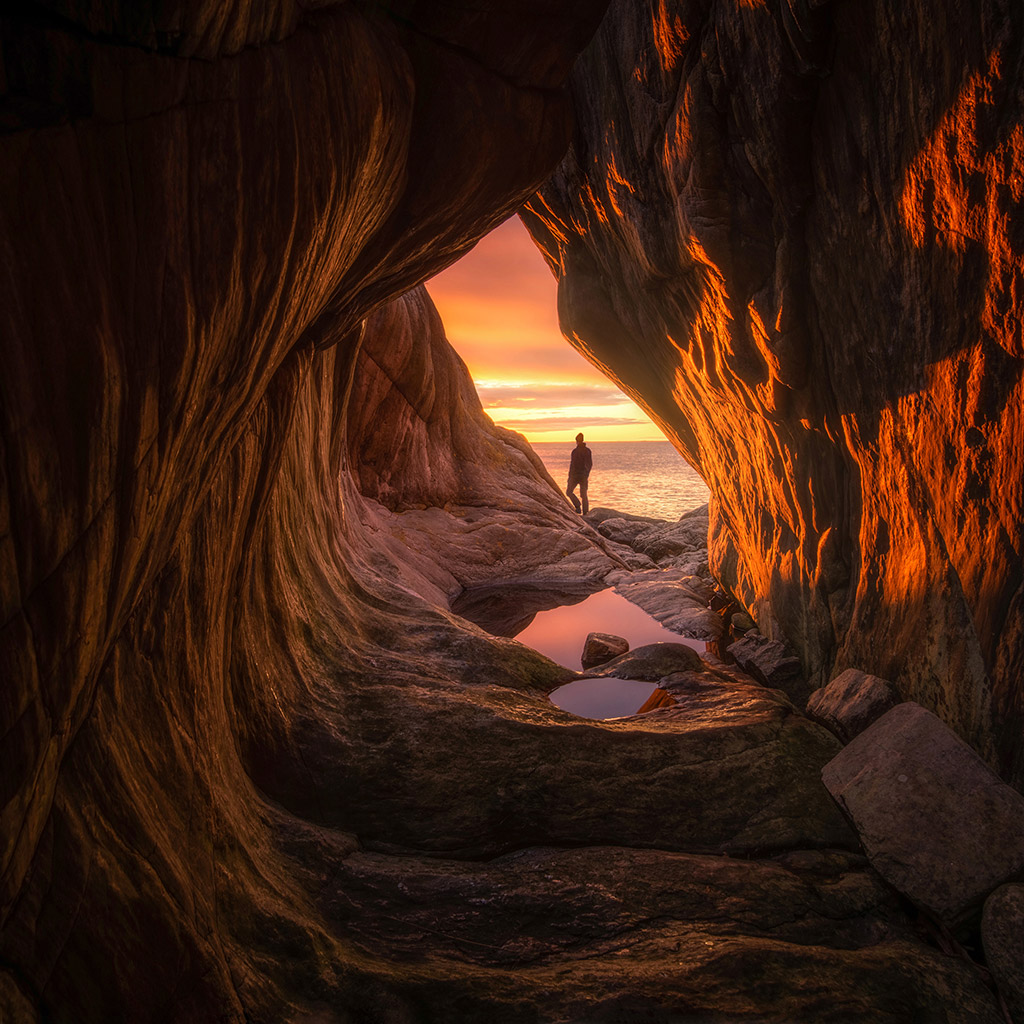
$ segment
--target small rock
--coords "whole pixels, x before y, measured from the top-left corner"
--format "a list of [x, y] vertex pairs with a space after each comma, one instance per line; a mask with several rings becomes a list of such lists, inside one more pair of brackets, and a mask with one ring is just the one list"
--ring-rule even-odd
[[744, 634], [757, 627], [754, 621], [748, 613], [740, 611], [733, 614], [730, 620], [732, 629], [738, 634]]
[[821, 772], [826, 787], [855, 825], [871, 864], [891, 885], [946, 924], [955, 925], [980, 904], [995, 887], [1024, 871], [1024, 797], [999, 779], [979, 756], [936, 716], [916, 703], [906, 702], [889, 711], [848, 744]]
[[887, 680], [851, 668], [843, 672], [824, 687], [815, 691], [809, 699], [806, 708], [808, 716], [824, 725], [847, 743], [885, 713], [900, 703], [900, 694], [894, 685]]
[[583, 668], [588, 669], [605, 663], [629, 651], [629, 644], [627, 640], [619, 636], [603, 633], [591, 632], [586, 639], [581, 660]]
[[1007, 884], [996, 889], [985, 902], [981, 925], [981, 932], [987, 964], [1006, 1003], [1015, 1024], [1024, 1024], [1024, 884]]
[[765, 686], [782, 690], [792, 697], [806, 696], [806, 692], [809, 688], [803, 678], [800, 661], [780, 642], [749, 633], [727, 647], [727, 651], [742, 669]]

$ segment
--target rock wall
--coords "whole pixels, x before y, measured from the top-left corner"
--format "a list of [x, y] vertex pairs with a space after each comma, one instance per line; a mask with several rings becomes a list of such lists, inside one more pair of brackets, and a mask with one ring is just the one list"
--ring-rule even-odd
[[[228, 903], [237, 899], [243, 928], [258, 934], [265, 890], [281, 892], [266, 851], [266, 813], [238, 758], [237, 717], [258, 701], [230, 685], [246, 595], [270, 605], [271, 623], [302, 598], [295, 635], [278, 638], [300, 665], [326, 644], [342, 665], [392, 641], [398, 625], [361, 626], [361, 609], [386, 602], [354, 581], [359, 559], [347, 537], [359, 495], [345, 479], [345, 404], [364, 317], [457, 257], [536, 188], [565, 150], [569, 120], [560, 81], [602, 12], [590, 4], [478, 6], [471, 17], [430, 5], [278, 4], [176, 2], [147, 5], [57, 1], [6, 8], [1, 21], [0, 147], [0, 446], [0, 734], [4, 751], [0, 803], [0, 924], [4, 982], [51, 1019], [150, 1019], [171, 992], [181, 992], [180, 1020], [275, 1012], [268, 971], [228, 966]], [[309, 456], [277, 498], [280, 535], [261, 534], [280, 473]], [[300, 592], [260, 592], [261, 573], [301, 572]], [[317, 607], [329, 599], [348, 614], [350, 631], [326, 633]], [[261, 678], [271, 707], [291, 692], [266, 661]], [[389, 591], [401, 608], [417, 600], [406, 588]]]
[[347, 466], [365, 500], [358, 505], [361, 522], [373, 529], [373, 549], [392, 552], [378, 568], [401, 567], [401, 575], [418, 593], [443, 605], [465, 588], [496, 580], [526, 584], [563, 583], [586, 586], [623, 564], [609, 543], [572, 512], [565, 498], [523, 436], [494, 424], [484, 412], [467, 368], [447, 341], [440, 317], [424, 287], [420, 286], [367, 317], [362, 333], [345, 420]]
[[933, 709], [1021, 784], [1024, 779], [1024, 621], [1022, 488], [1024, 420], [1021, 268], [1024, 244], [1018, 211], [1024, 174], [1021, 119], [1023, 37], [1021, 9], [1002, 0], [883, 3], [704, 0], [662, 0], [649, 6], [618, 0], [571, 79], [579, 124], [563, 166], [530, 203], [523, 217], [559, 279], [559, 313], [569, 340], [647, 409], [712, 487], [712, 565], [766, 631], [795, 645], [813, 682], [851, 665], [897, 681], [903, 694]]

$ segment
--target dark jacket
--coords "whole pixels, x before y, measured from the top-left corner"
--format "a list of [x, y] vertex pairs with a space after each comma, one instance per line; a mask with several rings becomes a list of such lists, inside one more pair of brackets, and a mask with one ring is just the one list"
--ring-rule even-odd
[[570, 462], [569, 475], [570, 479], [583, 480], [588, 479], [592, 466], [592, 454], [589, 448], [585, 445], [578, 445], [573, 449]]

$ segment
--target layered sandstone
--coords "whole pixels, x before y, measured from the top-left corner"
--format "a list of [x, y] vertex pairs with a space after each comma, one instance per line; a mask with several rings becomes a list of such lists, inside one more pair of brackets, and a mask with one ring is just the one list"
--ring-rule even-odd
[[1020, 782], [1024, 779], [1022, 668], [1024, 664], [1022, 307], [1020, 205], [1024, 176], [1021, 118], [1024, 33], [1017, 9], [998, 0], [975, 3], [696, 2], [665, 0], [649, 5], [617, 0], [571, 79], [578, 122], [571, 153], [529, 206], [524, 218], [558, 276], [561, 325], [573, 344], [644, 406], [707, 480], [713, 493], [712, 567], [766, 630], [797, 647], [810, 681], [819, 686], [848, 665], [894, 680], [903, 694], [931, 708]]

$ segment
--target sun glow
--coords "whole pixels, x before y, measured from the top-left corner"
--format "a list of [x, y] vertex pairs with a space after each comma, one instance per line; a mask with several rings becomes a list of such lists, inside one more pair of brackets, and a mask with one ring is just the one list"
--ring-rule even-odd
[[521, 222], [514, 216], [484, 238], [462, 260], [428, 282], [427, 288], [441, 315], [448, 338], [468, 366], [487, 413], [499, 424], [524, 433], [532, 441], [563, 440], [582, 430], [590, 440], [663, 440], [663, 435], [647, 416], [566, 342], [557, 325], [556, 282]]

